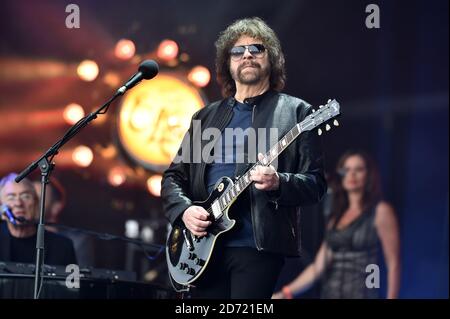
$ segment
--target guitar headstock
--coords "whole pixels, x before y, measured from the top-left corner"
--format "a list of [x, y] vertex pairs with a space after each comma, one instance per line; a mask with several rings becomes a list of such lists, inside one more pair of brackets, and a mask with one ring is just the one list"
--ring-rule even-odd
[[302, 130], [309, 131], [313, 129], [318, 128], [318, 134], [321, 135], [323, 131], [320, 126], [324, 127], [325, 131], [329, 131], [331, 129], [330, 121], [335, 126], [339, 126], [339, 122], [337, 121], [336, 117], [340, 115], [340, 106], [338, 102], [334, 99], [333, 100], [329, 99], [326, 105], [319, 105], [319, 109], [315, 110], [313, 108], [313, 113], [309, 115], [302, 121], [301, 126]]

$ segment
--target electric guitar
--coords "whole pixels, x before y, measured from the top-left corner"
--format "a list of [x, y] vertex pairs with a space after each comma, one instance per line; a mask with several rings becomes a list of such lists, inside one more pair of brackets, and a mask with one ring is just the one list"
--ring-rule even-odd
[[[189, 287], [200, 277], [205, 270], [212, 254], [216, 241], [222, 234], [232, 229], [236, 221], [229, 218], [228, 211], [235, 200], [252, 182], [250, 178], [250, 171], [258, 165], [269, 166], [276, 157], [283, 151], [298, 137], [304, 132], [312, 130], [324, 124], [326, 132], [332, 127], [326, 123], [334, 119], [333, 124], [336, 126], [340, 125], [335, 118], [340, 114], [340, 104], [335, 100], [329, 100], [325, 106], [320, 106], [318, 110], [307, 116], [302, 122], [297, 124], [276, 143], [264, 156], [262, 160], [258, 161], [243, 174], [240, 178], [235, 181], [226, 176], [219, 179], [216, 183], [214, 189], [205, 201], [192, 203], [203, 208], [210, 214], [209, 219], [213, 223], [206, 229], [207, 235], [202, 237], [193, 236], [180, 218], [173, 225], [167, 239], [166, 250], [166, 256], [170, 278], [175, 290], [181, 290], [180, 286]], [[317, 134], [321, 135], [323, 131], [320, 127]]]

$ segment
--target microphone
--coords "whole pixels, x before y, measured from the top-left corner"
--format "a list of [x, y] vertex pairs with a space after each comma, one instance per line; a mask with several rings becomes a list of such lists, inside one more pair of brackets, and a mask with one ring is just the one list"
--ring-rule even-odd
[[14, 225], [18, 225], [17, 221], [18, 222], [20, 222], [22, 224], [29, 223], [23, 216], [15, 217], [10, 208], [5, 204], [4, 204], [0, 206], [1, 215], [6, 215], [10, 223]]
[[1, 205], [1, 212], [2, 216], [4, 214], [6, 215], [8, 219], [11, 224], [16, 225], [16, 219], [11, 210], [8, 206], [4, 204], [5, 205]]
[[139, 65], [138, 72], [135, 74], [121, 87], [118, 90], [119, 93], [124, 94], [125, 92], [133, 87], [142, 80], [145, 79], [150, 79], [154, 77], [158, 74], [159, 70], [159, 66], [158, 65], [155, 61], [151, 60], [145, 60]]

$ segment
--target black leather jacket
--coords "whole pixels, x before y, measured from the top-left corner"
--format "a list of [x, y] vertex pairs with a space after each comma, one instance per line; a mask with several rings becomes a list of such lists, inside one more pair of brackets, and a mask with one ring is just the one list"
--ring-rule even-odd
[[[300, 254], [300, 236], [298, 228], [299, 206], [309, 205], [318, 202], [326, 191], [326, 183], [323, 172], [322, 154], [320, 145], [320, 141], [315, 132], [303, 132], [278, 158], [277, 169], [280, 181], [280, 186], [277, 192], [258, 191], [252, 184], [249, 189], [250, 195], [252, 220], [256, 247], [260, 250], [294, 256]], [[201, 143], [201, 150], [206, 154], [210, 154], [213, 144], [201, 139], [201, 132], [208, 127], [218, 128], [222, 131], [231, 119], [233, 112], [234, 98], [230, 98], [215, 102], [200, 110], [193, 116], [192, 120], [201, 120], [201, 127], [192, 124], [184, 139], [178, 154], [185, 152], [184, 156], [188, 155], [189, 162], [172, 163], [163, 175], [161, 192], [164, 209], [169, 220], [172, 224], [195, 201], [204, 201], [208, 196], [205, 180], [206, 162], [200, 159], [199, 150], [194, 148], [194, 143]], [[254, 105], [252, 128], [267, 128], [274, 127], [278, 128], [280, 138], [313, 111], [311, 106], [301, 99], [273, 91], [268, 91], [262, 95], [245, 101]], [[190, 145], [190, 151], [183, 150], [183, 145]]]

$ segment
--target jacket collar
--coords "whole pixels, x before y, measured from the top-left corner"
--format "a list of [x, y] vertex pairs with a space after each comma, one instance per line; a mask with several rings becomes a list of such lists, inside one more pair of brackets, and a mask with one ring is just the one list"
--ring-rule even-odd
[[276, 92], [271, 89], [270, 89], [265, 92], [257, 96], [252, 97], [244, 99], [244, 103], [254, 106], [259, 104], [266, 98], [274, 94]]
[[[243, 103], [253, 106], [260, 104], [265, 98], [267, 98], [277, 93], [272, 89], [270, 89], [257, 96], [252, 97], [244, 99]], [[227, 101], [227, 106], [229, 106], [233, 107], [236, 101], [236, 100], [233, 95], [232, 97], [229, 97]]]

